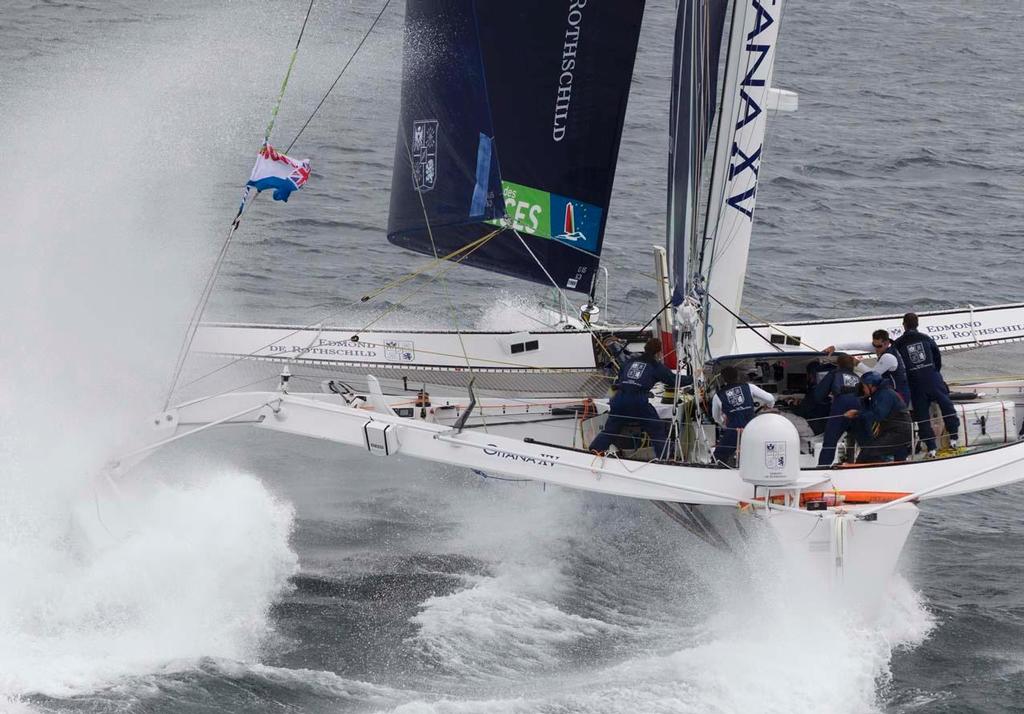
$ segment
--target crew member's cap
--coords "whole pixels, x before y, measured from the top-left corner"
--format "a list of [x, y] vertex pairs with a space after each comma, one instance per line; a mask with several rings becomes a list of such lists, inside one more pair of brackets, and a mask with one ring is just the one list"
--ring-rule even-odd
[[881, 384], [883, 380], [881, 375], [873, 371], [865, 373], [861, 378], [861, 381], [865, 384], [873, 386], [877, 386]]

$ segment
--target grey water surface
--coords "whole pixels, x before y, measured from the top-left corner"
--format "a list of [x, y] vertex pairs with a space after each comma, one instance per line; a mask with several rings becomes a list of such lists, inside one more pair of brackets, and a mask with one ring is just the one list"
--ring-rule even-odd
[[[1018, 486], [924, 505], [880, 623], [843, 622], [826, 602], [805, 603], [792, 583], [763, 582], [678, 530], [649, 504], [498, 481], [402, 459], [384, 461], [327, 444], [238, 429], [176, 445], [156, 458], [150, 516], [121, 558], [92, 561], [0, 514], [0, 710], [77, 712], [954, 712], [1024, 711], [1024, 491]], [[770, 119], [744, 305], [766, 319], [830, 317], [1021, 301], [1024, 206], [1024, 94], [1019, 77], [1024, 7], [1016, 0], [964, 3], [791, 0], [785, 9], [774, 82], [801, 95], [797, 114]], [[306, 2], [142, 3], [125, 0], [5, 0], [0, 18], [0, 146], [66, 185], [59, 201], [35, 190], [42, 207], [9, 206], [23, 233], [8, 263], [33, 265], [34, 300], [8, 299], [5, 312], [43, 316], [43, 328], [56, 330], [63, 310], [47, 311], [45, 295], [81, 278], [80, 304], [91, 314], [159, 300], [165, 278], [176, 318], [185, 317], [232, 217], [291, 52]], [[257, 200], [232, 246], [207, 314], [208, 319], [306, 324], [330, 314], [334, 322], [358, 327], [401, 299], [402, 292], [359, 306], [359, 297], [424, 262], [384, 241], [398, 99], [403, 5], [397, 0], [290, 153], [313, 161], [313, 179], [285, 205]], [[644, 320], [656, 309], [649, 246], [662, 243], [673, 1], [649, 0], [605, 241], [612, 315]], [[371, 0], [317, 1], [273, 136], [281, 149], [295, 136], [381, 6]], [[529, 310], [541, 290], [471, 269], [458, 269], [411, 297], [383, 324], [476, 327]], [[947, 372], [977, 376], [1022, 374], [1022, 350], [1011, 346], [950, 358]], [[72, 366], [70, 351], [39, 356], [70, 391], [101, 374], [105, 364], [76, 349], [88, 370]], [[121, 258], [158, 276], [125, 295], [88, 278]], [[153, 326], [124, 335], [124, 344], [177, 344]], [[42, 477], [8, 483], [8, 504], [25, 502]], [[168, 358], [139, 353], [137, 368], [167, 375]], [[13, 342], [33, 343], [40, 321], [16, 329]], [[27, 240], [39, 225], [64, 238], [52, 244]], [[2, 454], [18, 462], [18, 433], [9, 431]], [[96, 264], [64, 260], [91, 242]], [[164, 513], [188, 513], [179, 532], [162, 521]], [[175, 472], [187, 473], [188, 489], [175, 491]]]

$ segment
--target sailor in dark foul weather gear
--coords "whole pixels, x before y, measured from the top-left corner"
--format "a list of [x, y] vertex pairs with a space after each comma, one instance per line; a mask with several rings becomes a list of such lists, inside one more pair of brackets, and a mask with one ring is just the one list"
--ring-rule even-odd
[[822, 403], [815, 399], [815, 391], [822, 381], [829, 379], [836, 366], [832, 364], [823, 364], [816, 359], [808, 364], [806, 369], [807, 385], [803, 395], [793, 404], [793, 412], [806, 420], [814, 435], [820, 435], [824, 433], [830, 410], [830, 403], [826, 402]]
[[819, 383], [814, 392], [814, 398], [817, 403], [830, 403], [829, 413], [824, 434], [823, 445], [818, 462], [819, 466], [830, 466], [835, 458], [836, 448], [840, 438], [854, 425], [845, 415], [847, 411], [860, 408], [859, 394], [861, 387], [861, 380], [854, 370], [857, 362], [849, 355], [840, 353], [837, 357], [837, 368]]
[[903, 319], [905, 332], [894, 342], [906, 366], [914, 422], [918, 425], [918, 438], [926, 444], [929, 456], [936, 456], [936, 441], [930, 418], [930, 407], [933, 401], [939, 404], [946, 429], [950, 436], [950, 446], [957, 449], [960, 422], [956, 415], [954, 406], [948, 395], [948, 390], [941, 376], [941, 356], [935, 341], [930, 337], [918, 331], [918, 316], [908, 312]]
[[[638, 422], [643, 430], [649, 435], [656, 455], [661, 456], [664, 452], [667, 427], [649, 401], [649, 392], [658, 381], [674, 388], [677, 379], [676, 375], [659, 361], [662, 348], [660, 339], [651, 339], [646, 344], [642, 355], [624, 364], [619, 373], [616, 392], [610, 401], [610, 413], [602, 432], [590, 443], [589, 450], [602, 453], [608, 449], [614, 437], [630, 422]], [[692, 385], [692, 378], [684, 375], [679, 377], [681, 386]]]
[[[856, 366], [855, 370], [859, 376], [869, 371], [876, 372], [888, 380], [891, 387], [900, 394], [909, 406], [911, 399], [905, 365], [903, 359], [895, 345], [891, 340], [888, 331], [881, 329], [873, 331], [870, 345], [877, 358], [875, 365], [870, 368], [862, 364]], [[841, 349], [867, 351], [867, 346], [863, 343], [840, 344]], [[831, 354], [837, 348], [833, 346], [825, 348], [825, 352]]]
[[872, 463], [886, 461], [904, 461], [909, 456], [912, 437], [912, 425], [910, 411], [900, 395], [889, 386], [888, 381], [876, 373], [868, 372], [861, 378], [867, 396], [863, 407], [846, 412], [847, 417], [858, 421], [858, 441], [860, 448], [856, 463]]
[[879, 374], [888, 382], [890, 387], [899, 394], [908, 406], [911, 402], [910, 391], [906, 368], [903, 357], [890, 338], [888, 331], [879, 328], [872, 333], [872, 345], [877, 357], [876, 365], [871, 371]]
[[738, 370], [732, 366], [727, 366], [721, 370], [722, 386], [717, 390], [712, 400], [712, 417], [721, 426], [720, 433], [713, 455], [716, 461], [727, 464], [734, 455], [738, 446], [740, 433], [754, 417], [757, 403], [770, 407], [774, 406], [775, 400], [773, 395], [752, 384], [740, 383]]

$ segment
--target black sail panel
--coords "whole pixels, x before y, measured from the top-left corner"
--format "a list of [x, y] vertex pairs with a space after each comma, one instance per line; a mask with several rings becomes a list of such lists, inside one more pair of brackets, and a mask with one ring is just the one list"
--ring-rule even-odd
[[670, 114], [670, 151], [668, 169], [668, 241], [674, 289], [673, 302], [679, 305], [688, 290], [689, 259], [697, 221], [698, 198], [702, 178], [701, 171], [716, 110], [718, 68], [728, 0], [680, 0], [677, 12]]
[[[449, 228], [502, 217], [504, 213], [493, 125], [487, 100], [485, 78], [472, 0], [410, 0], [406, 12], [406, 30], [403, 55], [402, 105], [394, 162], [388, 231], [391, 241], [433, 255], [428, 226], [437, 235]], [[438, 254], [449, 253], [438, 244]]]
[[[590, 290], [599, 261], [644, 5], [643, 0], [622, 0], [598, 2], [581, 0], [523, 0], [514, 4], [480, 1], [475, 6], [496, 149], [501, 154], [501, 182], [507, 219], [433, 231], [438, 253], [447, 254], [504, 225], [510, 228], [472, 251], [464, 263], [511, 276], [582, 292]], [[425, 253], [423, 237], [415, 233], [398, 235], [389, 227], [390, 241]]]

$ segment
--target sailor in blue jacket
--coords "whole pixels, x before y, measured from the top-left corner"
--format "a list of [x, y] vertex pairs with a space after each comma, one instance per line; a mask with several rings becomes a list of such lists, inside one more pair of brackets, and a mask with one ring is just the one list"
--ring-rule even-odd
[[909, 456], [912, 439], [912, 426], [909, 410], [901, 396], [889, 386], [889, 382], [875, 372], [868, 372], [861, 377], [867, 395], [864, 406], [847, 411], [845, 416], [859, 421], [858, 442], [861, 448], [856, 463], [870, 463], [886, 461], [904, 461]]
[[904, 333], [895, 342], [906, 367], [914, 420], [917, 424], [919, 439], [925, 442], [930, 458], [936, 455], [936, 441], [930, 418], [930, 407], [932, 402], [938, 402], [946, 429], [950, 436], [950, 444], [955, 450], [960, 425], [954, 406], [948, 395], [948, 390], [940, 374], [941, 366], [941, 356], [934, 339], [917, 331], [919, 322], [916, 314], [908, 313], [903, 317]]
[[910, 393], [905, 362], [897, 347], [890, 338], [888, 331], [879, 328], [872, 333], [872, 345], [878, 359], [876, 367], [873, 371], [878, 372], [903, 399], [905, 403], [910, 404]]
[[845, 416], [846, 411], [860, 407], [859, 395], [861, 386], [861, 379], [854, 371], [857, 362], [849, 355], [841, 353], [836, 356], [837, 368], [826, 376], [816, 387], [813, 396], [817, 403], [829, 403], [830, 407], [823, 438], [823, 447], [819, 456], [818, 466], [828, 466], [832, 465], [839, 440], [852, 426], [853, 422]]
[[774, 406], [775, 400], [773, 395], [752, 384], [740, 382], [738, 369], [731, 365], [723, 368], [720, 374], [722, 385], [712, 397], [712, 417], [720, 425], [719, 436], [713, 453], [715, 461], [725, 464], [729, 464], [738, 447], [740, 433], [755, 416], [757, 402], [770, 408]]
[[[638, 422], [650, 438], [656, 455], [660, 456], [665, 452], [666, 426], [650, 402], [649, 393], [655, 383], [660, 382], [672, 387], [676, 385], [676, 375], [659, 361], [662, 349], [660, 339], [651, 339], [646, 343], [642, 356], [627, 362], [621, 368], [617, 382], [617, 391], [610, 401], [610, 413], [603, 430], [590, 444], [589, 450], [602, 453], [607, 450], [615, 436], [630, 422]], [[692, 384], [692, 377], [680, 376], [682, 386]]]
[[[872, 334], [870, 348], [874, 350], [877, 360], [875, 366], [870, 369], [864, 365], [857, 365], [854, 371], [860, 374], [870, 371], [876, 372], [889, 382], [891, 387], [900, 394], [909, 406], [911, 399], [905, 365], [899, 351], [893, 343], [887, 330], [877, 329]], [[863, 343], [855, 342], [839, 345], [839, 349], [848, 350], [860, 350], [867, 351], [867, 346]], [[836, 351], [837, 346], [830, 346], [822, 350], [827, 354], [831, 354]]]

